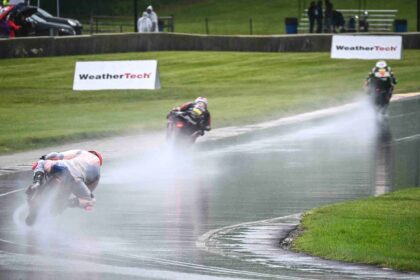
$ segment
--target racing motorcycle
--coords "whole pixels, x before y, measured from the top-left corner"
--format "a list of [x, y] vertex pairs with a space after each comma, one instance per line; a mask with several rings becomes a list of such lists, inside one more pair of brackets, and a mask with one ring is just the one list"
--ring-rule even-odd
[[200, 129], [200, 124], [203, 120], [201, 114], [199, 115], [192, 110], [187, 112], [177, 111], [171, 111], [168, 116], [167, 121], [166, 138], [169, 143], [183, 145], [190, 145], [194, 143], [198, 137], [204, 135], [204, 131]]
[[384, 70], [380, 69], [380, 70], [367, 80], [367, 92], [375, 108], [378, 113], [385, 114], [391, 98], [393, 90], [393, 85], [392, 78], [390, 75], [390, 73]]
[[45, 215], [52, 214], [54, 215], [62, 213], [68, 206], [68, 200], [69, 194], [65, 190], [59, 183], [60, 183], [55, 177], [45, 176], [45, 178], [39, 182], [33, 184], [27, 188], [26, 192], [28, 209], [29, 211], [27, 216], [24, 222], [29, 226], [34, 225], [40, 215]]

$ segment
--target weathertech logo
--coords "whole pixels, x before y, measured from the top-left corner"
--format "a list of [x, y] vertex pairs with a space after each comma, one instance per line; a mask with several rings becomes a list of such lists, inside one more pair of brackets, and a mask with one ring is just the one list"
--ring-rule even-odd
[[118, 80], [127, 79], [131, 80], [138, 79], [150, 79], [152, 75], [152, 73], [134, 73], [114, 74], [105, 73], [103, 74], [98, 74], [94, 75], [90, 74], [79, 74], [79, 79], [82, 80]]
[[378, 46], [352, 46], [336, 45], [336, 49], [339, 51], [376, 51], [393, 52], [397, 50], [397, 47], [393, 46], [388, 47]]

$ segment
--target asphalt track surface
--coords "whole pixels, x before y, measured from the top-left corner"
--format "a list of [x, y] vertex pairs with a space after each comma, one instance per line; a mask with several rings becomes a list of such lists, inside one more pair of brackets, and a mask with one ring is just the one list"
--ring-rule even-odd
[[368, 266], [326, 261], [281, 250], [278, 245], [279, 239], [299, 222], [299, 213], [320, 205], [380, 194], [411, 185], [417, 173], [399, 174], [400, 166], [416, 168], [420, 139], [418, 97], [410, 101], [396, 102], [388, 120], [379, 124], [369, 108], [362, 103], [353, 104], [257, 125], [217, 130], [211, 133], [192, 150], [180, 154], [164, 145], [162, 133], [145, 137], [130, 136], [115, 138], [109, 141], [79, 143], [53, 149], [60, 150], [77, 147], [88, 148], [92, 146], [103, 151], [108, 160], [103, 168], [101, 183], [96, 193], [98, 204], [92, 213], [70, 208], [58, 217], [44, 216], [34, 228], [27, 228], [23, 222], [26, 210], [23, 190], [30, 181], [30, 174], [15, 172], [27, 169], [31, 160], [47, 151], [41, 150], [0, 157], [1, 172], [9, 175], [0, 177], [0, 279], [420, 279], [420, 274], [406, 273]]

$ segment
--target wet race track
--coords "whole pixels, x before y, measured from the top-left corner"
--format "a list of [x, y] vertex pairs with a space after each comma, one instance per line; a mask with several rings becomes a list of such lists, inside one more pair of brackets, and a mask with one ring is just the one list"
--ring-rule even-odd
[[420, 275], [394, 272], [390, 270], [325, 261], [284, 251], [277, 246], [282, 232], [297, 224], [298, 214], [317, 206], [376, 195], [406, 187], [419, 186], [420, 174], [420, 98], [392, 104], [389, 120], [378, 123], [370, 109], [362, 104], [349, 112], [343, 112], [331, 117], [287, 125], [241, 136], [212, 142], [202, 142], [193, 150], [179, 154], [161, 145], [142, 154], [108, 163], [103, 167], [101, 183], [96, 192], [97, 206], [93, 212], [71, 209], [56, 217], [45, 217], [33, 228], [27, 228], [23, 222], [25, 211], [25, 196], [22, 190], [31, 179], [3, 179], [0, 186], [0, 279], [270, 279], [420, 279]]

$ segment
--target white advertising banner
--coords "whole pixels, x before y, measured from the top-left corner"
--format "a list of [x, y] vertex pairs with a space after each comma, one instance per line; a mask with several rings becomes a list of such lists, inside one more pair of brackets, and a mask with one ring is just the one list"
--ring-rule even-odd
[[156, 60], [139, 60], [137, 61], [108, 61], [86, 62], [76, 62], [74, 78], [73, 90], [100, 90], [123, 89], [160, 89], [160, 81], [158, 63]]
[[384, 36], [340, 35], [334, 35], [332, 39], [331, 52], [331, 58], [350, 59], [394, 59], [398, 60], [401, 59], [402, 53], [402, 36]]

